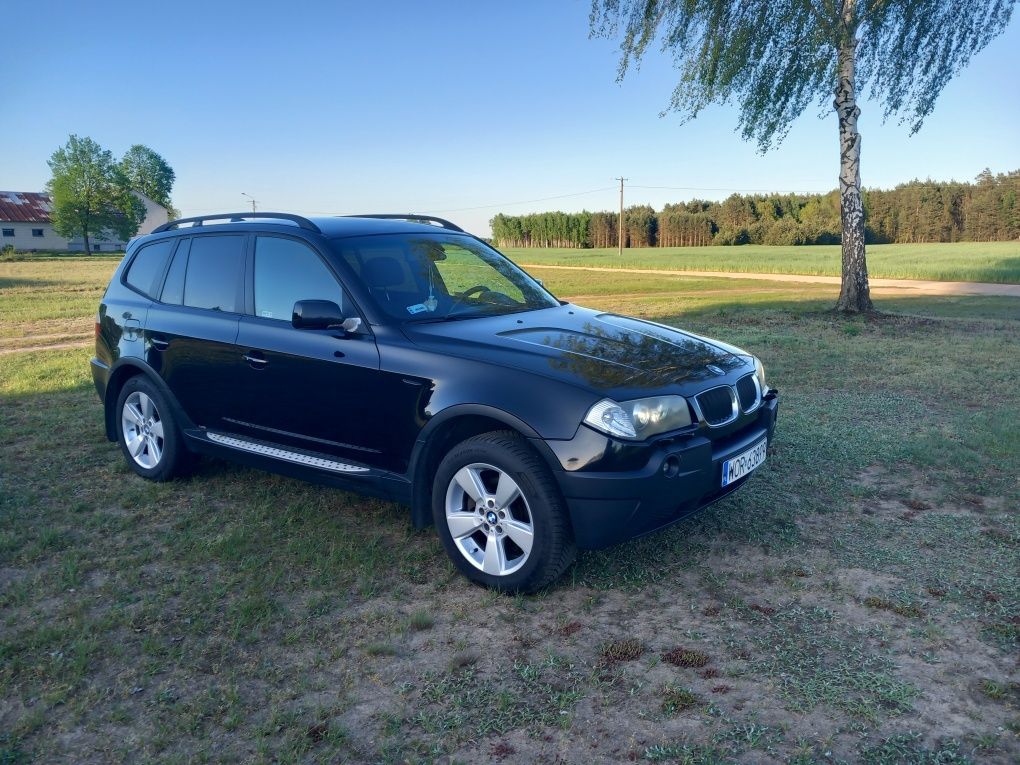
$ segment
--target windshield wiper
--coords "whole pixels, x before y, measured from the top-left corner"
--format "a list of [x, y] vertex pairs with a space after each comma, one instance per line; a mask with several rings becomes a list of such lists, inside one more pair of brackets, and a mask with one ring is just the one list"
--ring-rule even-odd
[[437, 323], [451, 321], [456, 321], [483, 317], [497, 315], [499, 314], [456, 314], [450, 315], [421, 318], [414, 318], [408, 319], [406, 323], [414, 324], [431, 323]]
[[451, 321], [457, 321], [470, 319], [489, 318], [512, 315], [531, 311], [540, 310], [532, 307], [524, 307], [518, 309], [500, 312], [482, 313], [468, 313], [448, 314], [443, 316], [416, 318], [407, 319], [407, 323], [437, 323]]

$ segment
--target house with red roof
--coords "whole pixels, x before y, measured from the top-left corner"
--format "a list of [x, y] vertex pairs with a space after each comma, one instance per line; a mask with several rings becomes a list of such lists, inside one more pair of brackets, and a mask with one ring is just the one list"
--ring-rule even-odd
[[[38, 192], [24, 192], [0, 191], [0, 248], [9, 244], [19, 251], [84, 251], [84, 241], [80, 238], [70, 240], [60, 236], [54, 231], [51, 219], [52, 202], [49, 194]], [[145, 206], [146, 216], [135, 235], [144, 235], [169, 220], [168, 211], [144, 195], [133, 191]], [[122, 251], [126, 247], [127, 241], [90, 237], [91, 251]]]

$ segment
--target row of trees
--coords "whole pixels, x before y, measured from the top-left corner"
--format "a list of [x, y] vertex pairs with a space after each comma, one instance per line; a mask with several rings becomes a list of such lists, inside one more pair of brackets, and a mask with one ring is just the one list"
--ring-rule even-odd
[[120, 160], [115, 161], [112, 153], [90, 138], [71, 135], [66, 144], [55, 151], [49, 161], [52, 174], [47, 186], [52, 202], [51, 219], [56, 233], [67, 238], [83, 237], [85, 253], [90, 252], [90, 238], [113, 235], [121, 239], [128, 239], [135, 235], [145, 216], [145, 206], [134, 192], [143, 194], [168, 210], [171, 217], [177, 217], [171, 203], [171, 194], [175, 176], [174, 171], [158, 153], [143, 145], [133, 145]]
[[[838, 244], [841, 240], [840, 194], [836, 191], [823, 195], [733, 195], [721, 202], [695, 201], [666, 205], [660, 213], [649, 206], [634, 206], [624, 210], [625, 246], [631, 247], [757, 244], [776, 245]], [[889, 190], [863, 190], [865, 236], [870, 243], [984, 241], [1020, 239], [1020, 170], [996, 175], [985, 169], [973, 183], [910, 182]], [[491, 222], [494, 240], [502, 247], [616, 247], [618, 240], [619, 215], [615, 212], [551, 212], [518, 216], [496, 215]]]

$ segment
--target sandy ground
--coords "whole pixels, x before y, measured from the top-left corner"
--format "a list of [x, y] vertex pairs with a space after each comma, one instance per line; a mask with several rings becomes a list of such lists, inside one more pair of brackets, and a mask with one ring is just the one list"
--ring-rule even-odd
[[[748, 279], [782, 282], [815, 283], [837, 285], [841, 283], [840, 277], [832, 276], [760, 273], [671, 270], [599, 267], [565, 266], [541, 264], [520, 264], [523, 268], [655, 275], [710, 277], [715, 278]], [[958, 296], [978, 295], [983, 296], [1005, 296], [1020, 297], [1020, 285], [972, 282], [961, 282], [872, 278], [868, 281], [873, 289], [907, 290], [914, 294]]]
[[[93, 342], [93, 338], [85, 338], [71, 342], [64, 342], [52, 344], [38, 344], [24, 347], [12, 348], [0, 348], [0, 355], [24, 352], [30, 352], [56, 350], [90, 346]], [[40, 338], [25, 337], [20, 339], [25, 340], [35, 340]]]

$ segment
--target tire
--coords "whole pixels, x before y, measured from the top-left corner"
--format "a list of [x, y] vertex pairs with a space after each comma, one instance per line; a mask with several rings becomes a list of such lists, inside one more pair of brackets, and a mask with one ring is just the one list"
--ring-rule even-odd
[[165, 397], [152, 382], [141, 375], [136, 375], [125, 383], [118, 397], [116, 407], [116, 424], [119, 444], [129, 466], [139, 475], [149, 480], [161, 482], [169, 480], [185, 472], [192, 462], [191, 454], [183, 443], [183, 437], [173, 417], [171, 408]]
[[433, 483], [432, 504], [434, 522], [443, 545], [457, 569], [472, 582], [491, 588], [507, 592], [533, 593], [555, 582], [576, 558], [576, 551], [566, 508], [550, 470], [521, 436], [509, 430], [480, 434], [457, 444], [441, 461]]

